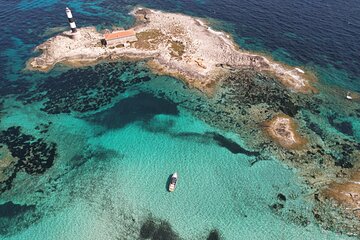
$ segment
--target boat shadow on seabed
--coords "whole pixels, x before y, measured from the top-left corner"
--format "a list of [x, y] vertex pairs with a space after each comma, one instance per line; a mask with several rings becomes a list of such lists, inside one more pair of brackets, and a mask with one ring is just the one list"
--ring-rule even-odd
[[171, 182], [171, 179], [172, 175], [171, 173], [168, 177], [168, 178], [166, 182], [165, 188], [167, 192], [171, 192], [169, 190], [169, 186]]

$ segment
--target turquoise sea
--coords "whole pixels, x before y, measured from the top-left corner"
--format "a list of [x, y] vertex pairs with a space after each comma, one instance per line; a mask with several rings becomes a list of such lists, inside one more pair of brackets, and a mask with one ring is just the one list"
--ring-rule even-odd
[[[360, 152], [360, 101], [349, 102], [344, 99], [347, 91], [360, 95], [360, 4], [356, 1], [277, 1], [255, 0], [240, 2], [232, 0], [163, 1], [101, 0], [92, 1], [24, 0], [0, 0], [0, 19], [2, 23], [0, 41], [0, 239], [9, 240], [29, 239], [33, 240], [84, 239], [150, 239], [154, 240], [191, 239], [356, 239], [357, 232], [350, 232], [342, 226], [316, 217], [313, 210], [320, 208], [314, 198], [314, 186], [309, 184], [307, 170], [314, 166], [314, 173], [358, 169]], [[207, 19], [215, 29], [229, 32], [240, 46], [246, 49], [271, 55], [276, 60], [314, 72], [319, 80], [316, 84], [319, 94], [305, 95], [290, 92], [270, 77], [248, 72], [236, 74], [223, 83], [213, 97], [209, 97], [173, 78], [152, 73], [143, 62], [104, 63], [94, 66], [75, 69], [59, 66], [48, 73], [31, 72], [24, 70], [27, 60], [38, 53], [33, 52], [34, 47], [51, 37], [68, 28], [64, 7], [71, 7], [78, 27], [95, 25], [99, 30], [116, 26], [129, 28], [135, 21], [127, 12], [139, 5], [167, 11], [182, 13]], [[310, 137], [309, 151], [303, 155], [282, 149], [274, 144], [262, 134], [260, 119], [254, 112], [270, 117], [277, 113], [284, 113], [295, 118], [299, 125], [300, 133]], [[180, 174], [176, 192], [167, 192], [168, 177], [176, 171]]]

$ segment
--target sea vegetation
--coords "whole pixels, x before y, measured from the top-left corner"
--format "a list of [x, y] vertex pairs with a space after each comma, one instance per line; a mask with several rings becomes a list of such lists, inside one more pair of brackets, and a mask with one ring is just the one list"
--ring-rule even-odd
[[8, 236], [16, 233], [28, 227], [32, 224], [36, 222], [40, 219], [40, 215], [36, 211], [36, 205], [21, 205], [10, 201], [0, 204], [0, 236]]
[[147, 219], [141, 226], [139, 235], [140, 239], [162, 240], [179, 240], [180, 238], [177, 233], [173, 230], [171, 226], [167, 221], [161, 220], [151, 219]]
[[[164, 220], [158, 219], [152, 217], [148, 217], [150, 218], [145, 219], [141, 226], [139, 234], [139, 238], [141, 239], [160, 240], [178, 240], [182, 239], [172, 228], [171, 224], [168, 222]], [[220, 232], [216, 229], [212, 229], [204, 239], [209, 240], [221, 240], [221, 236]]]
[[57, 147], [55, 143], [49, 142], [42, 138], [37, 138], [33, 136], [22, 133], [20, 127], [16, 127], [14, 126], [0, 132], [0, 143], [2, 148], [6, 147], [5, 153], [5, 156], [2, 156], [2, 163], [7, 162], [6, 166], [2, 170], [1, 174], [2, 182], [0, 182], [0, 193], [10, 189], [12, 186], [12, 182], [18, 171], [24, 171], [29, 174], [42, 174], [53, 165], [57, 154]]
[[206, 239], [207, 240], [220, 240], [221, 238], [220, 239], [220, 234], [218, 230], [217, 229], [213, 229], [213, 231], [212, 229]]
[[126, 71], [130, 67], [130, 63], [123, 62], [121, 63], [106, 63], [95, 66], [69, 70], [57, 76], [47, 78], [35, 84], [36, 85], [24, 93], [20, 95], [16, 98], [26, 104], [30, 104], [34, 102], [44, 101], [42, 111], [52, 114], [69, 113], [73, 111], [83, 113], [96, 110], [111, 103], [112, 99], [125, 91], [130, 86], [148, 81], [152, 79], [141, 71], [134, 69], [133, 74], [131, 79], [127, 79]]
[[[175, 116], [179, 114], [179, 111], [176, 103], [166, 100], [167, 99], [157, 97], [150, 93], [140, 93], [135, 95], [121, 100], [110, 108], [92, 115], [87, 118], [90, 122], [103, 126], [108, 129], [116, 129], [124, 127], [128, 124], [133, 123], [137, 121], [148, 122], [156, 115], [161, 114], [173, 115]], [[119, 115], [122, 118], [118, 118]]]

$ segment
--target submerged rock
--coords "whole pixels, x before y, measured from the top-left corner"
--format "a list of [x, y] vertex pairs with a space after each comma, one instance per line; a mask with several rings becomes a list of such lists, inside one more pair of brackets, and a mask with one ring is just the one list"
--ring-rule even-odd
[[284, 205], [280, 203], [275, 203], [270, 206], [272, 210], [273, 209], [274, 211], [278, 211], [284, 208]]
[[140, 229], [140, 234], [139, 234], [141, 239], [162, 240], [178, 240], [180, 239], [178, 235], [172, 230], [171, 226], [168, 222], [161, 220], [151, 219], [147, 219], [142, 225]]
[[[0, 186], [3, 184], [12, 177], [14, 170], [15, 172], [15, 167], [18, 161], [18, 158], [13, 157], [10, 152], [6, 145], [1, 145], [0, 148]], [[0, 189], [2, 188], [1, 186]]]
[[35, 205], [31, 205], [27, 206], [27, 205], [14, 204], [14, 203], [10, 201], [0, 205], [0, 218], [10, 218], [18, 216], [28, 211], [31, 211], [35, 209]]
[[154, 234], [157, 228], [157, 227], [156, 223], [152, 220], [146, 220], [141, 227], [140, 232], [140, 237], [146, 239], [150, 239]]
[[22, 230], [26, 228], [35, 222], [39, 221], [40, 215], [36, 211], [36, 205], [22, 205], [14, 203], [10, 201], [0, 205], [0, 235], [9, 236], [18, 233]]
[[6, 130], [0, 132], [0, 143], [6, 145], [13, 158], [18, 159], [15, 164], [9, 164], [3, 171], [8, 171], [8, 175], [11, 175], [3, 182], [4, 186], [0, 189], [0, 193], [6, 190], [11, 188], [12, 181], [15, 177], [17, 172], [24, 171], [29, 174], [39, 174], [43, 173], [52, 166], [55, 159], [56, 155], [57, 148], [55, 143], [47, 143], [43, 138], [37, 139], [31, 135], [23, 134], [20, 127], [11, 127]]
[[206, 240], [220, 240], [221, 238], [220, 239], [220, 235], [218, 231], [219, 230], [214, 229], [213, 231], [212, 229], [208, 236]]
[[336, 119], [336, 115], [332, 115], [328, 117], [328, 120], [331, 125], [340, 132], [349, 136], [353, 136], [354, 132], [353, 130], [352, 123], [347, 121], [341, 121]]
[[177, 107], [177, 104], [167, 99], [161, 98], [149, 93], [140, 93], [133, 96], [124, 99], [115, 104], [114, 106], [104, 111], [95, 114], [87, 118], [90, 122], [101, 125], [109, 129], [114, 129], [121, 128], [131, 123], [138, 121], [147, 122], [151, 120], [154, 116], [159, 114], [174, 115], [178, 115], [179, 111]]
[[284, 194], [280, 193], [277, 195], [277, 198], [281, 201], [285, 202], [286, 200], [286, 196]]
[[44, 79], [35, 84], [34, 90], [21, 94], [17, 99], [22, 101], [25, 105], [35, 102], [44, 101], [44, 106], [41, 110], [51, 114], [68, 113], [72, 111], [83, 113], [97, 110], [111, 103], [112, 99], [125, 91], [129, 87], [152, 79], [148, 76], [144, 76], [146, 72], [145, 68], [137, 71], [136, 66], [132, 66], [133, 71], [132, 74], [128, 74], [127, 69], [130, 68], [130, 63], [121, 62], [123, 63], [111, 63], [101, 64], [96, 66], [70, 70], [57, 76]]
[[355, 171], [349, 179], [345, 179], [341, 182], [334, 181], [327, 186], [320, 194], [324, 197], [333, 200], [345, 206], [349, 209], [352, 209], [356, 215], [360, 218], [360, 171]]
[[303, 147], [307, 142], [305, 138], [300, 135], [297, 131], [297, 126], [294, 121], [294, 120], [289, 117], [285, 115], [278, 115], [271, 120], [264, 123], [263, 125], [266, 131], [270, 137], [284, 148], [293, 149], [299, 149]]

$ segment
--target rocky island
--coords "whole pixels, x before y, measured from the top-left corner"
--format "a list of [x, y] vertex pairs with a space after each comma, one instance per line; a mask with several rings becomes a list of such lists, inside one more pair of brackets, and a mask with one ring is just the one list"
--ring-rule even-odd
[[99, 32], [93, 27], [79, 28], [76, 35], [66, 31], [48, 40], [35, 49], [41, 51], [40, 56], [30, 59], [28, 63], [28, 69], [34, 70], [47, 71], [54, 67], [57, 63], [69, 64], [73, 67], [92, 64], [102, 61], [115, 61], [121, 59], [147, 60], [150, 68], [159, 73], [173, 76], [182, 79], [191, 86], [206, 92], [211, 92], [218, 81], [220, 81], [222, 76], [232, 70], [249, 68], [274, 75], [281, 83], [294, 91], [305, 93], [315, 91], [310, 83], [313, 77], [299, 68], [290, 67], [274, 61], [267, 57], [242, 50], [234, 43], [228, 34], [212, 30], [202, 20], [180, 14], [170, 13], [141, 8], [135, 8], [132, 13], [138, 22], [132, 30], [115, 33], [120, 37], [133, 34], [130, 39], [121, 43], [109, 45], [106, 41], [107, 36], [112, 34]]
[[[93, 27], [78, 28], [76, 34], [65, 31], [51, 38], [37, 47], [40, 55], [29, 60], [26, 67], [30, 70], [48, 71], [58, 64], [63, 64], [75, 67], [90, 65], [102, 62], [115, 62], [119, 60], [139, 60], [146, 61], [150, 69], [159, 74], [169, 75], [181, 79], [189, 85], [206, 93], [213, 93], [218, 83], [223, 83], [223, 92], [214, 97], [208, 108], [207, 115], [203, 120], [227, 130], [237, 128], [238, 132], [248, 137], [250, 148], [268, 151], [299, 171], [301, 175], [313, 190], [313, 200], [315, 201], [314, 218], [327, 229], [345, 229], [350, 233], [359, 232], [360, 202], [359, 173], [351, 169], [352, 159], [357, 159], [360, 146], [356, 141], [343, 140], [324, 131], [304, 113], [297, 114], [302, 107], [316, 116], [320, 114], [320, 105], [323, 101], [310, 94], [297, 94], [317, 92], [311, 84], [315, 79], [313, 75], [300, 69], [277, 62], [265, 55], [252, 53], [239, 48], [228, 34], [211, 29], [204, 20], [180, 14], [163, 12], [142, 8], [136, 8], [132, 12], [137, 21], [133, 29], [123, 30], [116, 29], [99, 32]], [[202, 101], [200, 107], [194, 105], [195, 113], [206, 110]], [[62, 109], [56, 106], [48, 109], [49, 113], [56, 113]], [[339, 129], [341, 127], [330, 117], [330, 123]], [[0, 172], [8, 166], [12, 166], [9, 159], [6, 166], [0, 166]], [[337, 154], [328, 153], [331, 148], [338, 152]], [[355, 93], [350, 96], [355, 100], [359, 98]], [[337, 156], [345, 150], [347, 156]], [[354, 216], [352, 222], [348, 222], [349, 216]], [[94, 102], [93, 106], [98, 106], [100, 102]], [[335, 207], [328, 208], [330, 204], [334, 203]], [[258, 141], [263, 138], [265, 132], [266, 140]], [[83, 108], [73, 108], [81, 112]], [[260, 126], [259, 134], [256, 130]]]
[[297, 131], [297, 127], [293, 119], [286, 115], [281, 114], [266, 122], [264, 124], [265, 129], [268, 135], [276, 142], [283, 147], [289, 149], [299, 149], [304, 146], [306, 142], [305, 138], [300, 135]]
[[355, 171], [346, 179], [340, 182], [334, 181], [330, 183], [328, 187], [324, 189], [321, 193], [323, 197], [335, 200], [336, 203], [340, 203], [344, 206], [346, 210], [355, 214], [360, 217], [360, 171]]

